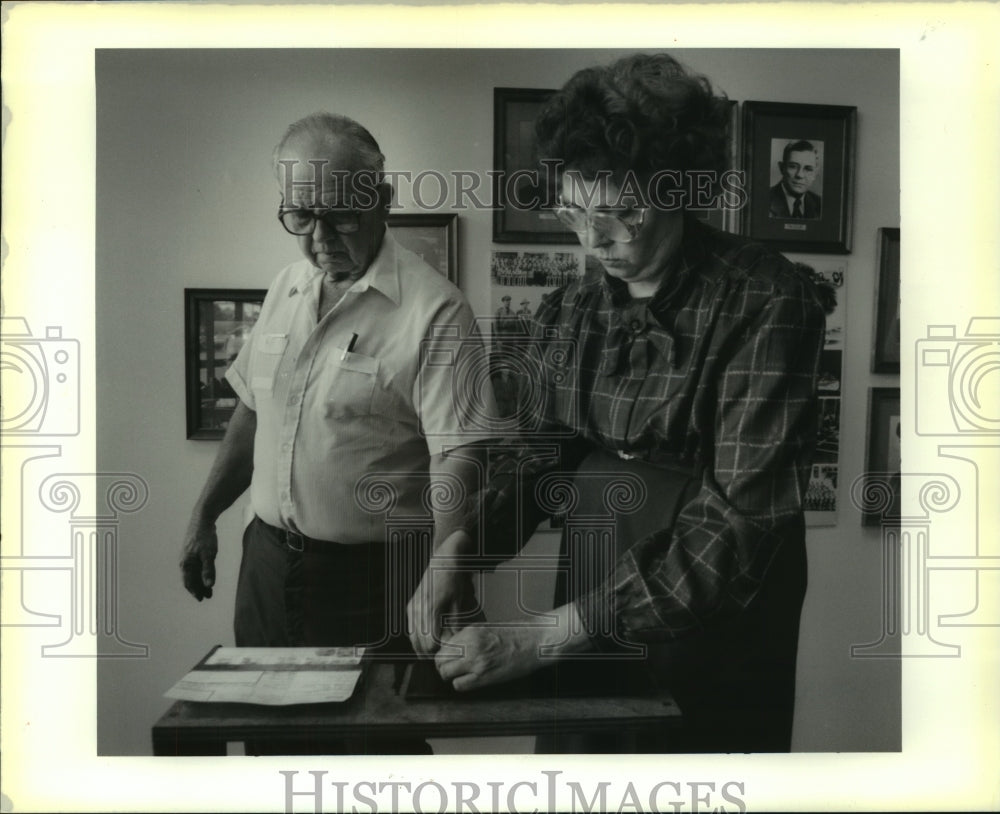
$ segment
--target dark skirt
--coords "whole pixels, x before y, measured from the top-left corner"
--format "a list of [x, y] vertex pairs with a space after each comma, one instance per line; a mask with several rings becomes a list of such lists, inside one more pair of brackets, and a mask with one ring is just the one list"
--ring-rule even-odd
[[[558, 737], [539, 739], [538, 751], [575, 752], [779, 752], [790, 750], [794, 706], [796, 661], [800, 616], [807, 583], [804, 531], [800, 529], [783, 542], [756, 597], [742, 614], [670, 642], [646, 644], [646, 665], [652, 676], [670, 691], [681, 708], [684, 720], [683, 733], [615, 741]], [[579, 467], [573, 480], [579, 497], [577, 510], [567, 518], [562, 540], [563, 556], [570, 558], [570, 573], [557, 580], [556, 601], [557, 606], [596, 586], [609, 576], [609, 567], [631, 544], [654, 531], [673, 528], [680, 509], [699, 491], [702, 474], [687, 467], [623, 459], [603, 451], [595, 451]], [[628, 480], [640, 479], [645, 491], [645, 501], [633, 512], [627, 504]], [[613, 556], [594, 543], [614, 528]], [[609, 506], [627, 510], [607, 512]]]

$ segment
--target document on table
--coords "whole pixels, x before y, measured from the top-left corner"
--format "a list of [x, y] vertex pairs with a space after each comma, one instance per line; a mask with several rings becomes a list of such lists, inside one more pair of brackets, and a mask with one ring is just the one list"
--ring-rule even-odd
[[363, 647], [335, 647], [321, 648], [299, 647], [276, 648], [238, 647], [218, 647], [199, 666], [248, 666], [264, 668], [281, 666], [306, 669], [313, 668], [358, 666], [365, 651]]
[[205, 702], [230, 702], [269, 705], [340, 702], [350, 698], [362, 674], [361, 659], [363, 648], [220, 648], [215, 650], [165, 693], [166, 697], [182, 700]]

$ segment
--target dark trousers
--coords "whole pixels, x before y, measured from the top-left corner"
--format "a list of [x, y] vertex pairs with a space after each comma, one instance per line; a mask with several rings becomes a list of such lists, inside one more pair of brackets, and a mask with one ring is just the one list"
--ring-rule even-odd
[[[386, 542], [352, 545], [293, 537], [255, 517], [243, 535], [243, 554], [237, 588], [234, 619], [235, 642], [238, 647], [288, 647], [363, 646], [380, 649], [383, 655], [409, 656], [413, 653], [405, 634], [405, 606], [419, 578], [416, 567], [404, 569], [412, 573], [388, 573]], [[392, 740], [371, 738], [286, 740], [273, 738], [246, 742], [248, 754], [430, 754], [427, 743], [417, 740]], [[411, 558], [393, 558], [392, 564], [415, 561]]]
[[[647, 644], [646, 666], [655, 680], [669, 689], [683, 712], [683, 732], [597, 740], [556, 733], [538, 740], [537, 751], [600, 753], [631, 752], [785, 752], [791, 749], [799, 623], [807, 582], [804, 530], [792, 528], [776, 554], [759, 591], [746, 610], [724, 622], [707, 626], [701, 631], [673, 641]], [[698, 492], [702, 474], [695, 470], [626, 460], [597, 450], [580, 465], [576, 482], [581, 495], [579, 506], [603, 506], [606, 491], [622, 473], [641, 478], [648, 498], [639, 511], [616, 516], [615, 555], [620, 556], [633, 542], [655, 531], [673, 528], [679, 510]], [[605, 561], [581, 562], [581, 550], [592, 554], [593, 548], [574, 546], [569, 539], [573, 522], [569, 519], [563, 541], [563, 554], [571, 559], [574, 572], [587, 575], [587, 580], [568, 581], [563, 573], [557, 581], [556, 605], [587, 592], [608, 577]], [[580, 540], [589, 536], [585, 525], [572, 530]]]

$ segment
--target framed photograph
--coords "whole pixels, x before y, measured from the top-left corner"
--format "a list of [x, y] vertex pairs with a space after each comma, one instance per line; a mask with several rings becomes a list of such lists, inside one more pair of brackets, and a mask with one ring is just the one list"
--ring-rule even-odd
[[222, 439], [237, 404], [237, 395], [224, 377], [225, 372], [235, 358], [259, 316], [266, 292], [262, 289], [189, 289], [184, 289], [185, 321], [186, 394], [187, 439]]
[[900, 374], [900, 228], [880, 228], [879, 232], [878, 249], [879, 255], [876, 284], [876, 292], [871, 369], [872, 373]]
[[498, 243], [578, 244], [576, 235], [565, 227], [545, 205], [555, 194], [554, 180], [538, 162], [534, 128], [535, 119], [545, 103], [555, 91], [547, 89], [494, 88], [494, 163], [493, 192], [495, 204], [492, 240]]
[[[717, 206], [711, 209], [699, 210], [689, 210], [694, 217], [723, 231], [738, 234], [741, 229], [741, 209], [736, 207]], [[740, 122], [738, 112], [738, 102], [726, 99], [726, 103], [729, 111], [727, 148], [728, 154], [726, 168], [734, 170], [740, 170]]]
[[744, 232], [751, 238], [772, 244], [782, 251], [845, 254], [851, 249], [855, 157], [856, 107], [749, 101], [745, 103], [743, 116], [744, 161], [750, 198], [744, 213]]
[[388, 224], [396, 240], [403, 246], [419, 256], [457, 286], [459, 277], [458, 270], [458, 215], [453, 213], [421, 213], [417, 214], [389, 213]]
[[[868, 433], [865, 471], [872, 486], [876, 479], [889, 485], [890, 492], [876, 509], [874, 501], [870, 506], [866, 503], [861, 522], [866, 526], [878, 526], [900, 518], [901, 435], [900, 412], [900, 388], [870, 388], [868, 415]], [[872, 494], [879, 495], [874, 489]]]
[[492, 250], [490, 264], [492, 321], [490, 325], [490, 376], [500, 417], [508, 420], [524, 413], [525, 381], [541, 375], [524, 348], [529, 345], [531, 320], [543, 297], [555, 288], [579, 279], [583, 273], [580, 248], [573, 250], [540, 248], [533, 250]]

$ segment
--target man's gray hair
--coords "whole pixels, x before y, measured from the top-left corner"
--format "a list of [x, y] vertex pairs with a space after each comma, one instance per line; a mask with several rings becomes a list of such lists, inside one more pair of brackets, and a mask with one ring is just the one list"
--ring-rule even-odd
[[358, 163], [354, 170], [366, 170], [380, 174], [384, 171], [384, 157], [375, 139], [365, 127], [347, 116], [322, 112], [318, 112], [307, 116], [291, 124], [286, 130], [273, 152], [273, 167], [277, 170], [279, 156], [289, 142], [303, 138], [310, 138], [314, 143], [332, 148], [343, 138], [347, 138], [353, 145]]

